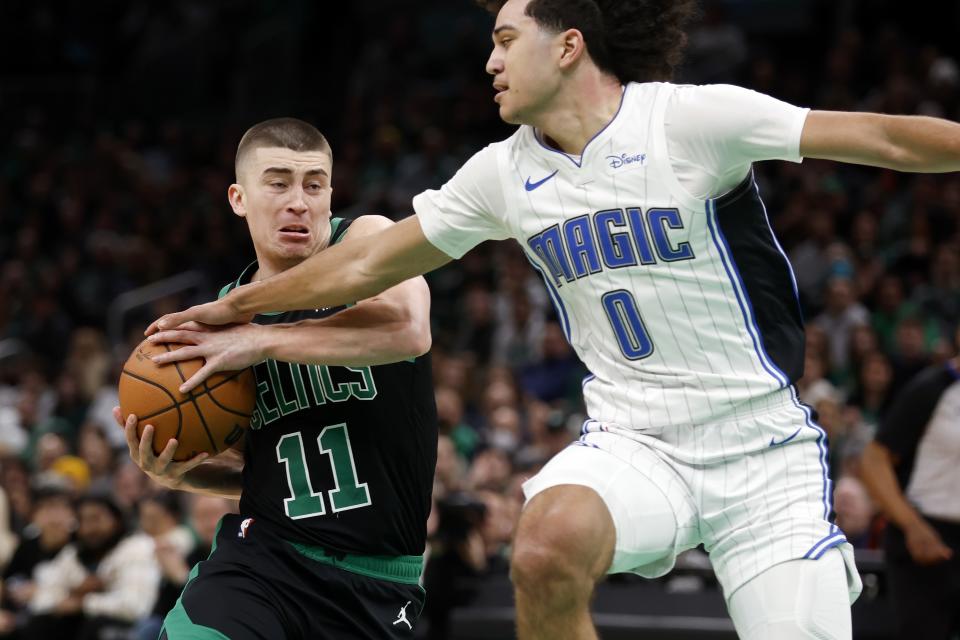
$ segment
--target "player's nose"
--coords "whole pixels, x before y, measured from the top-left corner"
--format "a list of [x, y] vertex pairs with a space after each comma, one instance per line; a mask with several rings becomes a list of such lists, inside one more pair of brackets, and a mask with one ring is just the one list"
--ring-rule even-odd
[[503, 71], [503, 60], [496, 47], [491, 52], [491, 53], [486, 63], [485, 69], [488, 74], [495, 75]]
[[298, 187], [290, 190], [290, 199], [287, 204], [287, 209], [292, 212], [300, 214], [305, 213], [308, 209], [305, 193], [302, 187]]

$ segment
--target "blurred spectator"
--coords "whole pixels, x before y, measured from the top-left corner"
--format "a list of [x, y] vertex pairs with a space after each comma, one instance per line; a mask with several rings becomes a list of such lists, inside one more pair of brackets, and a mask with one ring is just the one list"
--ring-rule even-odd
[[90, 476], [90, 484], [89, 491], [93, 493], [103, 493], [112, 490], [113, 473], [116, 467], [114, 452], [101, 427], [94, 423], [88, 422], [83, 425], [79, 431], [77, 450], [78, 455], [84, 460], [88, 467]]
[[891, 365], [887, 357], [879, 352], [874, 352], [864, 358], [860, 368], [856, 390], [850, 397], [849, 404], [859, 409], [860, 415], [863, 421], [874, 429], [880, 422], [889, 402], [893, 374]]
[[0, 566], [5, 566], [13, 553], [18, 543], [18, 539], [11, 526], [11, 519], [10, 504], [4, 491], [0, 488]]
[[431, 640], [444, 640], [449, 637], [449, 616], [454, 607], [468, 603], [477, 588], [466, 579], [481, 575], [487, 568], [486, 546], [481, 532], [486, 512], [484, 503], [468, 493], [454, 493], [437, 500], [436, 504], [438, 524], [436, 534], [430, 541], [430, 553], [424, 574], [424, 588], [433, 595], [426, 601], [422, 615], [429, 625], [425, 636]]
[[519, 376], [523, 390], [546, 402], [562, 401], [568, 406], [575, 405], [582, 389], [582, 380], [588, 373], [586, 367], [580, 362], [566, 338], [559, 324], [555, 322], [547, 322], [544, 328], [540, 360], [523, 368]]
[[437, 409], [438, 425], [440, 434], [449, 437], [460, 455], [469, 459], [472, 455], [479, 436], [475, 430], [464, 421], [464, 414], [463, 401], [459, 393], [455, 390], [443, 385], [443, 381], [438, 381], [439, 385], [436, 389], [435, 394]]
[[849, 277], [842, 275], [836, 275], [831, 277], [827, 283], [825, 309], [823, 313], [812, 321], [825, 332], [829, 346], [830, 364], [841, 371], [847, 367], [849, 360], [849, 347], [852, 331], [856, 326], [868, 324], [870, 318], [868, 310], [854, 298], [853, 284]]
[[191, 568], [204, 559], [210, 554], [218, 525], [222, 517], [233, 510], [232, 502], [224, 498], [190, 493], [190, 524], [194, 531], [195, 537], [184, 527], [179, 526], [179, 504], [174, 505], [179, 496], [171, 492], [161, 492], [146, 499], [141, 505], [141, 528], [155, 539], [155, 554], [161, 573], [161, 580], [156, 603], [151, 614], [139, 622], [132, 635], [132, 640], [154, 640], [159, 636], [165, 616], [175, 605], [188, 579]]
[[895, 338], [895, 345], [892, 356], [894, 387], [900, 389], [924, 368], [929, 365], [930, 361], [925, 343], [923, 322], [918, 316], [911, 316], [902, 320], [897, 328]]
[[127, 518], [131, 518], [136, 505], [147, 492], [149, 485], [149, 477], [134, 463], [127, 458], [119, 467], [113, 477], [112, 495]]
[[835, 485], [834, 498], [834, 507], [836, 514], [836, 523], [845, 534], [849, 542], [856, 548], [872, 548], [875, 518], [877, 512], [867, 491], [860, 480], [853, 476], [849, 475], [840, 479]]
[[106, 496], [87, 495], [78, 502], [78, 527], [75, 543], [68, 544], [52, 561], [35, 570], [36, 587], [28, 607], [34, 615], [23, 634], [25, 640], [38, 640], [52, 637], [85, 640], [106, 640], [117, 635], [151, 610], [156, 599], [160, 575], [153, 553], [154, 546], [150, 537], [145, 534], [127, 535], [122, 512], [112, 499]]
[[65, 485], [49, 483], [37, 488], [32, 501], [33, 509], [32, 519], [14, 553], [3, 572], [2, 603], [0, 610], [0, 636], [7, 637], [17, 628], [25, 626], [28, 616], [26, 608], [35, 591], [35, 569], [40, 565], [53, 559], [70, 540], [76, 527], [76, 516], [70, 491]]

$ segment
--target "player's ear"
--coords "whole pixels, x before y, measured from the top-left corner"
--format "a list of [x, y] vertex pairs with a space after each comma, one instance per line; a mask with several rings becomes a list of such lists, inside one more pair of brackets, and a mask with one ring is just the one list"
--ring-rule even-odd
[[561, 49], [559, 63], [561, 68], [565, 69], [568, 68], [582, 58], [586, 50], [585, 42], [582, 33], [576, 29], [568, 29], [558, 35], [558, 39]]
[[235, 182], [228, 189], [228, 200], [235, 214], [241, 217], [246, 217], [245, 194], [243, 187]]

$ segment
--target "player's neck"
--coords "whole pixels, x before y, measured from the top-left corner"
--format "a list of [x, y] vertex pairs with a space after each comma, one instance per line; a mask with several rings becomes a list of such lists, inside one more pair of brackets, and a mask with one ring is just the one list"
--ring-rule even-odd
[[620, 107], [624, 89], [618, 80], [604, 74], [592, 74], [568, 85], [565, 89], [554, 101], [554, 106], [539, 117], [534, 125], [541, 133], [545, 142], [566, 153], [580, 155], [589, 141], [612, 121]]

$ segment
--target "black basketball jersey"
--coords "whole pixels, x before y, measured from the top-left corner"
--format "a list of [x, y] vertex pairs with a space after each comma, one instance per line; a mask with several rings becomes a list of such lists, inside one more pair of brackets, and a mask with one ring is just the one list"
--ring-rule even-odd
[[[246, 435], [241, 513], [288, 541], [321, 546], [335, 552], [375, 555], [418, 555], [424, 552], [436, 456], [437, 424], [429, 354], [417, 358], [387, 365], [349, 367], [299, 364], [266, 360], [254, 366], [257, 388], [256, 408]], [[279, 324], [329, 316], [347, 307], [259, 314], [252, 321], [259, 324]], [[331, 245], [343, 237], [351, 221], [333, 218]], [[248, 282], [257, 268], [256, 261], [219, 294]]]

